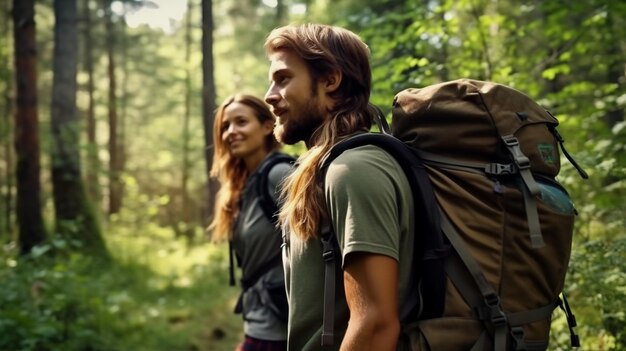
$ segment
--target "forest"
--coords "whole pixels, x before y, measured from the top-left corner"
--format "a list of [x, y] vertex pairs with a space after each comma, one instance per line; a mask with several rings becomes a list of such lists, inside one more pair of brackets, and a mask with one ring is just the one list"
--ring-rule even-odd
[[[389, 116], [394, 95], [401, 90], [461, 78], [472, 78], [505, 84], [528, 94], [558, 118], [567, 150], [590, 175], [585, 181], [565, 159], [558, 179], [569, 191], [578, 213], [570, 263], [564, 289], [576, 318], [582, 350], [626, 350], [626, 7], [622, 0], [161, 0], [0, 0], [0, 350], [231, 350], [241, 338], [241, 317], [232, 313], [239, 289], [228, 285], [228, 246], [212, 240], [208, 227], [217, 185], [210, 177], [213, 111], [224, 98], [239, 91], [263, 97], [268, 86], [268, 65], [262, 43], [273, 28], [290, 23], [318, 22], [346, 27], [360, 35], [370, 48], [373, 73], [372, 101]], [[549, 350], [570, 350], [570, 334], [562, 310], [554, 310]], [[304, 145], [284, 147], [291, 155], [303, 152]]]

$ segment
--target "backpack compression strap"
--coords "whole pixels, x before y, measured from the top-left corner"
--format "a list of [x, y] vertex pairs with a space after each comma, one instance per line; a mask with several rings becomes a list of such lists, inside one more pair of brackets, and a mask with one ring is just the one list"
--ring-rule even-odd
[[[549, 126], [549, 129], [559, 143], [561, 149], [563, 153], [570, 163], [575, 167], [582, 179], [588, 179], [589, 177], [587, 173], [582, 169], [574, 159], [567, 151], [565, 148], [564, 144], [565, 140], [563, 138], [554, 126]], [[546, 112], [550, 113], [549, 111]]]
[[563, 300], [559, 299], [558, 303], [559, 307], [563, 310], [566, 315], [567, 322], [570, 332], [570, 338], [571, 346], [576, 347], [580, 347], [580, 340], [575, 328], [577, 327], [576, 319], [570, 308], [568, 301], [564, 292], [562, 294]]
[[[238, 314], [243, 312], [243, 296], [246, 291], [254, 286], [257, 281], [266, 273], [271, 269], [277, 266], [282, 264], [282, 255], [276, 255], [256, 270], [252, 276], [247, 279], [241, 279], [242, 290], [240, 294], [234, 309], [234, 313]], [[233, 279], [230, 281], [234, 281], [234, 277], [230, 279]], [[235, 284], [233, 283], [231, 286]]]
[[[494, 350], [506, 350], [507, 329], [507, 318], [501, 306], [499, 297], [483, 275], [479, 266], [466, 249], [463, 241], [454, 227], [443, 211], [441, 211], [441, 228], [457, 253], [463, 264], [467, 269], [472, 277], [474, 282], [479, 290], [483, 301], [478, 305], [483, 307], [482, 312], [479, 312], [479, 318], [487, 321], [494, 328]], [[484, 340], [482, 335], [471, 351], [484, 349], [483, 344]], [[465, 291], [469, 289], [457, 289]], [[477, 307], [475, 304], [470, 306]]]
[[506, 135], [501, 137], [513, 159], [515, 164], [524, 184], [523, 191], [524, 201], [532, 248], [539, 248], [545, 245], [542, 236], [537, 207], [536, 198], [540, 192], [539, 188], [532, 175], [530, 167], [530, 160], [522, 152], [518, 139], [512, 135]]
[[[533, 350], [534, 348], [525, 342], [522, 326], [543, 319], [548, 318], [556, 307], [563, 304], [560, 299], [538, 308], [530, 310], [512, 313], [506, 312], [501, 307], [499, 298], [482, 273], [479, 266], [466, 249], [464, 242], [446, 215], [442, 212], [442, 228], [457, 254], [452, 256], [446, 263], [446, 273], [465, 301], [477, 315], [478, 319], [490, 326], [494, 331], [494, 350], [506, 350], [507, 334], [513, 338], [515, 350]], [[579, 341], [574, 329], [576, 322], [564, 297], [566, 315], [570, 329], [572, 347], [578, 345]], [[485, 329], [470, 351], [486, 350], [487, 333]], [[543, 350], [544, 345], [537, 348]]]
[[381, 133], [388, 135], [391, 135], [391, 129], [388, 123], [384, 114], [380, 108], [374, 104], [368, 103], [368, 109], [373, 110], [370, 112], [373, 116], [373, 119], [376, 124], [378, 127]]

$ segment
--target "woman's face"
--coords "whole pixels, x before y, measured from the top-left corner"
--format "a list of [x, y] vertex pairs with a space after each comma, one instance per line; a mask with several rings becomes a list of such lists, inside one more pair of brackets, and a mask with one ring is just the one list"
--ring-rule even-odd
[[221, 138], [226, 148], [233, 157], [242, 158], [262, 158], [266, 152], [266, 137], [273, 131], [273, 125], [272, 121], [260, 122], [252, 108], [240, 102], [233, 102], [225, 108], [222, 120], [222, 130]]

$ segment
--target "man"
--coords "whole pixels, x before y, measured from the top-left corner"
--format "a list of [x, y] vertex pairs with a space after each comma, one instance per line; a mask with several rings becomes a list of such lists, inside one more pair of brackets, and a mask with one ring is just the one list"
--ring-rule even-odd
[[[278, 140], [288, 144], [304, 141], [308, 149], [298, 160], [298, 168], [286, 179], [280, 216], [284, 232], [283, 255], [290, 308], [288, 344], [289, 350], [395, 350], [400, 332], [400, 325], [407, 320], [417, 300], [415, 283], [410, 279], [413, 253], [413, 206], [409, 184], [399, 165], [392, 156], [376, 146], [363, 146], [346, 151], [332, 162], [321, 180], [319, 165], [324, 155], [338, 142], [354, 134], [368, 132], [373, 120], [367, 108], [371, 87], [371, 77], [368, 48], [356, 34], [341, 28], [315, 24], [283, 26], [271, 32], [266, 41], [265, 48], [271, 63], [269, 71], [270, 86], [265, 97], [277, 118], [275, 133]], [[338, 263], [343, 271], [336, 275], [334, 323], [334, 342], [331, 347], [321, 346], [324, 291], [324, 263], [320, 236], [329, 230], [334, 231], [340, 248]]]

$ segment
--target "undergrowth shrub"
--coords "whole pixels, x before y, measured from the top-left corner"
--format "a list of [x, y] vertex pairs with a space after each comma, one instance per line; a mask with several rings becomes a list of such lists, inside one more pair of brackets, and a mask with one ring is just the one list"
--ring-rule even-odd
[[174, 238], [170, 231], [148, 225], [141, 234], [122, 228], [111, 227], [106, 238], [113, 260], [107, 262], [80, 252], [80, 247], [60, 240], [52, 241], [37, 247], [27, 256], [18, 256], [14, 243], [5, 244], [0, 254], [0, 350], [24, 351], [29, 350], [205, 350], [198, 336], [211, 333], [203, 330], [214, 312], [227, 306], [236, 295], [236, 290], [227, 286], [225, 248], [204, 241], [190, 248], [186, 241]]

